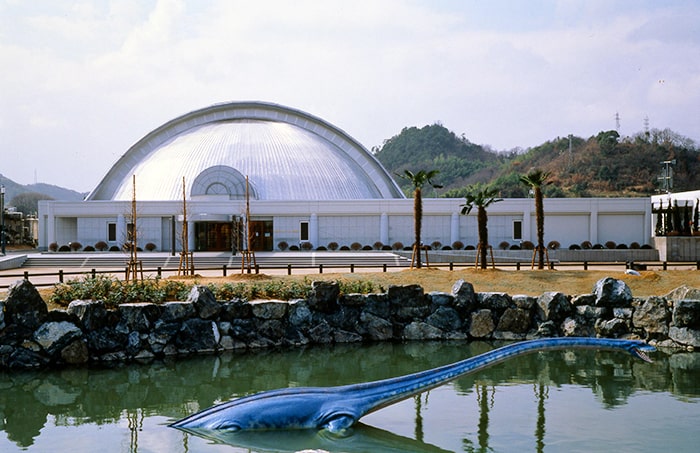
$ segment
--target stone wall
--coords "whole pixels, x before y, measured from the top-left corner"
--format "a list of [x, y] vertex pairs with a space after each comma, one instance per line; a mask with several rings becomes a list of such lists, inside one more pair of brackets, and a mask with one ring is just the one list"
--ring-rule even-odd
[[454, 340], [489, 339], [519, 340], [547, 336], [637, 337], [667, 347], [700, 347], [700, 290], [682, 287], [665, 296], [634, 299], [628, 286], [620, 280], [606, 278], [597, 282], [590, 294], [572, 296], [550, 291], [537, 297], [493, 292], [477, 294], [470, 283], [460, 280], [455, 283], [451, 293], [437, 292], [426, 293], [419, 285], [392, 286], [383, 294], [339, 294], [339, 286], [331, 282], [314, 282], [309, 299], [286, 301], [217, 301], [206, 286], [194, 286], [187, 301], [160, 304], [142, 303], [123, 304], [112, 311], [100, 301], [72, 301], [67, 309], [48, 311], [36, 288], [29, 281], [21, 281], [12, 286], [5, 301], [0, 302], [0, 369], [22, 369], [90, 363], [142, 360], [187, 354], [300, 345], [373, 341], [450, 339]]

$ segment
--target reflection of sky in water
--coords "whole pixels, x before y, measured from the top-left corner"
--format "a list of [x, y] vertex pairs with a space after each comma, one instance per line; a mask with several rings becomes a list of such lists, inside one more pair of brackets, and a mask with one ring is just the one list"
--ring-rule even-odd
[[[535, 451], [542, 448], [546, 451], [694, 451], [700, 439], [697, 428], [700, 424], [700, 370], [694, 368], [696, 354], [667, 357], [657, 352], [654, 364], [637, 363], [615, 355], [583, 352], [540, 354], [520, 358], [438, 388], [364, 417], [364, 426], [352, 440], [318, 441], [316, 448], [351, 451], [392, 451], [386, 444], [403, 451]], [[233, 393], [282, 385], [291, 382], [314, 385], [358, 381], [363, 375], [375, 379], [451, 362], [486, 350], [482, 345], [415, 344], [333, 348], [217, 358], [211, 357], [117, 370], [73, 370], [41, 375], [0, 375], [0, 452], [28, 451], [117, 452], [246, 452], [255, 438], [227, 438], [222, 441], [246, 445], [232, 448], [167, 427], [187, 405], [189, 412]], [[301, 439], [287, 433], [265, 433], [265, 443], [292, 446]], [[673, 367], [681, 359], [683, 367]]]

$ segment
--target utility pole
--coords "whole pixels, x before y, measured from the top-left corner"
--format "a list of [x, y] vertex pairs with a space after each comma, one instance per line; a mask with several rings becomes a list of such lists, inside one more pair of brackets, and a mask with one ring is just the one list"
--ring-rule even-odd
[[657, 178], [661, 183], [661, 191], [670, 194], [673, 187], [673, 171], [672, 166], [676, 164], [676, 159], [659, 162], [664, 166], [661, 175]]

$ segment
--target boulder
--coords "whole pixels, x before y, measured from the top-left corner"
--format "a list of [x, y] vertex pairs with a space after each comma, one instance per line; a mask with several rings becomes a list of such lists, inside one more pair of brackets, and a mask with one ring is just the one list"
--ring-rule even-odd
[[511, 307], [514, 305], [512, 299], [507, 293], [499, 292], [485, 292], [477, 294], [477, 302], [479, 307], [489, 309], [498, 315], [502, 314], [506, 309]]
[[46, 351], [48, 355], [53, 356], [61, 351], [65, 347], [83, 335], [82, 331], [73, 323], [65, 322], [49, 322], [44, 324], [35, 331], [33, 336], [35, 341]]
[[391, 306], [410, 307], [426, 307], [429, 303], [425, 296], [423, 288], [419, 285], [415, 284], [413, 285], [390, 285], [387, 292], [387, 293]]
[[365, 303], [365, 295], [358, 293], [354, 293], [350, 294], [344, 294], [340, 295], [339, 302], [340, 306], [358, 307], [362, 307]]
[[477, 302], [476, 295], [472, 284], [461, 279], [452, 286], [452, 293], [454, 297], [454, 307], [463, 318], [475, 309]]
[[632, 304], [633, 297], [630, 289], [625, 282], [620, 280], [609, 277], [605, 277], [594, 284], [593, 293], [596, 297], [594, 305], [596, 306], [609, 307], [628, 307]]
[[627, 323], [623, 320], [619, 318], [615, 318], [608, 320], [598, 319], [595, 324], [595, 330], [598, 336], [606, 338], [616, 338], [628, 333], [628, 327]]
[[385, 319], [379, 317], [367, 312], [363, 311], [360, 315], [358, 326], [358, 332], [365, 334], [369, 339], [379, 341], [393, 339], [393, 327], [391, 323]]
[[85, 331], [91, 331], [99, 329], [103, 327], [107, 324], [108, 316], [108, 312], [105, 307], [104, 302], [95, 300], [77, 300], [70, 302], [67, 312], [77, 317]]
[[340, 291], [339, 283], [335, 282], [319, 281], [314, 281], [309, 295], [308, 302], [310, 308], [323, 313], [331, 313], [338, 309], [338, 299]]
[[46, 321], [48, 314], [48, 310], [46, 305], [36, 288], [27, 280], [20, 280], [9, 287], [8, 295], [5, 301], [5, 313], [4, 320], [6, 324], [13, 324], [33, 331]]
[[560, 323], [570, 315], [572, 311], [572, 306], [567, 296], [559, 292], [546, 292], [537, 298], [538, 314], [541, 320], [546, 321], [553, 321], [556, 325]]
[[665, 297], [668, 300], [672, 300], [676, 301], [685, 299], [696, 300], [700, 300], [700, 289], [694, 288], [687, 285], [683, 285], [668, 293]]
[[668, 335], [669, 325], [671, 314], [668, 308], [667, 300], [663, 297], [652, 296], [646, 299], [641, 305], [637, 307], [632, 316], [633, 327], [642, 328], [648, 334], [655, 334]]
[[312, 318], [312, 314], [310, 310], [306, 301], [302, 299], [291, 301], [289, 304], [287, 311], [288, 315], [287, 317], [289, 324], [295, 327], [302, 327], [307, 325], [311, 322]]
[[193, 318], [184, 322], [176, 336], [175, 343], [178, 349], [195, 352], [201, 352], [215, 350], [220, 339], [220, 335], [215, 322], [197, 318]]
[[220, 318], [223, 320], [230, 321], [234, 319], [243, 319], [252, 317], [252, 308], [248, 302], [240, 299], [236, 299], [231, 301], [222, 303], [222, 310], [220, 313]]
[[147, 332], [155, 321], [160, 317], [160, 310], [159, 306], [152, 303], [129, 303], [119, 305], [118, 310], [121, 319], [119, 323], [122, 329], [128, 332], [134, 331], [143, 332]]
[[427, 296], [431, 304], [441, 307], [444, 306], [449, 307], [453, 306], [454, 302], [454, 296], [449, 293], [437, 291], [431, 291]]
[[180, 322], [194, 317], [196, 313], [194, 304], [190, 302], [176, 301], [169, 302], [165, 302], [161, 307], [160, 320], [166, 323], [175, 322]]
[[692, 329], [700, 329], [700, 300], [680, 300], [675, 303], [672, 316], [673, 325], [677, 327], [686, 327]]
[[365, 304], [362, 311], [364, 311], [378, 317], [383, 318], [389, 318], [391, 311], [391, 307], [387, 293], [381, 294], [373, 294], [375, 293], [366, 295]]
[[405, 327], [402, 335], [405, 340], [436, 340], [440, 339], [444, 336], [444, 332], [440, 329], [427, 323], [418, 321], [415, 321], [410, 323]]
[[283, 319], [287, 313], [288, 306], [287, 302], [270, 300], [271, 301], [264, 301], [252, 302], [250, 303], [253, 315], [258, 318], [267, 320], [274, 319]]
[[207, 286], [201, 285], [195, 285], [191, 290], [188, 296], [187, 302], [192, 302], [200, 318], [205, 319], [213, 319], [219, 314], [222, 309], [221, 304], [216, 299], [212, 291]]
[[700, 347], [700, 330], [696, 330], [685, 327], [681, 327], [671, 326], [669, 329], [669, 338], [682, 345], [689, 346], [696, 348]]
[[490, 336], [495, 329], [495, 327], [491, 310], [485, 309], [480, 309], [472, 313], [469, 331], [469, 336], [476, 338], [485, 338]]
[[323, 321], [314, 326], [313, 328], [309, 329], [308, 334], [309, 338], [315, 343], [324, 344], [330, 344], [333, 340], [333, 330], [327, 322]]
[[459, 315], [455, 309], [445, 306], [439, 306], [426, 320], [427, 324], [428, 324], [446, 332], [457, 331], [462, 327], [462, 322]]
[[500, 317], [496, 329], [497, 331], [519, 333], [525, 333], [529, 331], [531, 327], [531, 319], [528, 311], [520, 308], [507, 308]]

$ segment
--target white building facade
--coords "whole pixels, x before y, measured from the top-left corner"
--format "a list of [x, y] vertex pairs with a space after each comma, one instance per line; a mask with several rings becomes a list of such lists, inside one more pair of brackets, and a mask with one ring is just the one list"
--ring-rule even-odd
[[[309, 114], [275, 104], [252, 102], [218, 104], [176, 118], [147, 135], [124, 154], [84, 202], [39, 201], [39, 249], [79, 242], [84, 247], [103, 242], [119, 250], [133, 227], [133, 209], [136, 204], [136, 226], [139, 246], [151, 245], [156, 251], [181, 251], [184, 215], [186, 210], [189, 250], [224, 251], [246, 246], [244, 232], [251, 230], [251, 248], [256, 251], [277, 250], [281, 244], [319, 248], [335, 242], [340, 247], [355, 244], [366, 246], [413, 245], [413, 199], [406, 199], [390, 175], [363, 146], [335, 126]], [[650, 244], [653, 226], [650, 199], [644, 198], [545, 199], [545, 242], [556, 241], [563, 247], [584, 243]], [[476, 212], [468, 216], [459, 215], [464, 199], [427, 199], [423, 200], [422, 243], [477, 245]], [[507, 199], [489, 206], [489, 238], [493, 247], [505, 242], [514, 247], [525, 241], [536, 242], [534, 199]]]

